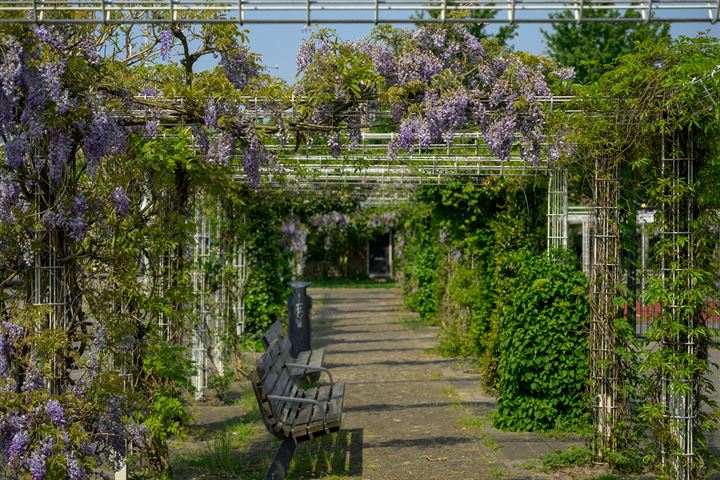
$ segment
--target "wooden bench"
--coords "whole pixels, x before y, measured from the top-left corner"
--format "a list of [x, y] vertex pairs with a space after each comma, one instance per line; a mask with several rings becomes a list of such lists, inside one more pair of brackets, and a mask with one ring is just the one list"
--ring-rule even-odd
[[310, 382], [315, 382], [319, 379], [321, 371], [317, 369], [323, 366], [324, 356], [325, 352], [323, 348], [304, 351], [300, 352], [296, 358], [291, 355], [291, 343], [289, 339], [285, 334], [281, 321], [275, 321], [261, 339], [266, 350], [273, 341], [280, 341], [281, 350], [286, 359], [287, 363], [297, 364], [314, 368], [310, 370], [292, 367], [289, 372], [294, 379], [303, 379]]
[[[270, 433], [283, 441], [272, 462], [266, 476], [266, 480], [280, 480], [284, 478], [298, 443], [331, 433], [339, 430], [341, 422], [345, 383], [334, 383], [330, 372], [327, 368], [295, 364], [287, 362], [280, 340], [275, 339], [257, 361], [255, 370], [251, 373], [250, 378], [264, 424]], [[306, 389], [299, 386], [292, 378], [291, 369], [326, 373], [330, 382]]]

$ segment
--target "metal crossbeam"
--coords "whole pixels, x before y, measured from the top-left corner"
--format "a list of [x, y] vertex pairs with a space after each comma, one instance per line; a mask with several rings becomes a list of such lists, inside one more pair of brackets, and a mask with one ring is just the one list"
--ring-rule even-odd
[[[0, 0], [0, 11], [4, 13], [1, 23], [74, 23], [111, 24], [198, 24], [219, 23], [256, 24], [416, 24], [419, 20], [412, 15], [418, 11], [436, 12], [436, 17], [421, 20], [428, 23], [478, 23], [478, 18], [454, 18], [454, 11], [473, 12], [497, 11], [496, 17], [481, 20], [485, 23], [511, 24], [586, 23], [708, 22], [713, 24], [717, 22], [720, 9], [720, 1], [671, 0], [611, 1], [607, 0], [583, 1], [553, 0], [472, 0], [465, 2], [451, 2], [444, 0], [235, 0], [228, 1], [205, 0], [130, 1], [126, 0]], [[629, 11], [640, 15], [633, 18], [606, 18], [597, 13], [606, 10]], [[572, 15], [564, 19], [551, 18], [562, 11], [570, 11]]]

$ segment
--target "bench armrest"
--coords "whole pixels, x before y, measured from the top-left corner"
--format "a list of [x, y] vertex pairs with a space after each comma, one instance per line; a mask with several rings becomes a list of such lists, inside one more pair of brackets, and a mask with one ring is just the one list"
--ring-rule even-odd
[[266, 396], [269, 400], [284, 401], [291, 403], [310, 404], [314, 405], [323, 412], [323, 420], [324, 424], [327, 424], [327, 410], [319, 401], [311, 399], [300, 398], [283, 396], [271, 395]]
[[330, 370], [324, 367], [319, 367], [300, 364], [292, 363], [286, 363], [287, 367], [300, 369], [308, 371], [314, 371], [325, 372], [328, 376], [331, 384], [334, 384], [333, 378]]

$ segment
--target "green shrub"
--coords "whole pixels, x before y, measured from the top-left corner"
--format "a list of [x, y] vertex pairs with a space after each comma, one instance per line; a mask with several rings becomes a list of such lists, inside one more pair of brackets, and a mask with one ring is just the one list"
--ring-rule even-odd
[[495, 424], [498, 428], [516, 431], [539, 431], [578, 425], [587, 409], [586, 395], [588, 374], [587, 355], [588, 299], [586, 278], [565, 255], [536, 255], [526, 251], [521, 251], [507, 257], [506, 271], [511, 292], [500, 321], [498, 374], [500, 394]]
[[465, 357], [481, 357], [485, 352], [487, 345], [486, 341], [492, 329], [491, 321], [495, 303], [493, 285], [494, 278], [488, 274], [487, 267], [484, 261], [478, 266], [469, 265], [465, 262], [460, 261], [456, 262], [449, 260], [446, 267], [448, 274], [440, 319], [441, 331], [439, 337], [440, 348], [443, 353], [449, 355], [457, 355]]
[[433, 234], [434, 230], [430, 230], [423, 228], [407, 239], [405, 265], [403, 284], [403, 291], [408, 307], [419, 313], [422, 319], [426, 321], [435, 320], [442, 294], [440, 265], [441, 249], [436, 233]]
[[236, 379], [236, 375], [234, 369], [226, 369], [222, 372], [216, 372], [212, 374], [208, 380], [208, 386], [214, 391], [216, 398], [222, 402], [225, 402], [225, 397], [231, 385]]

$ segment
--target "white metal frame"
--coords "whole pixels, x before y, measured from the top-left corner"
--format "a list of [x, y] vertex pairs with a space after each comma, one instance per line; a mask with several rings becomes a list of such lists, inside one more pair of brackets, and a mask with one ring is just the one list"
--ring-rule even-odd
[[[104, 24], [202, 24], [217, 23], [258, 24], [417, 24], [420, 20], [411, 17], [418, 11], [436, 12], [436, 18], [426, 18], [420, 21], [428, 23], [478, 23], [478, 18], [453, 18], [454, 11], [474, 12], [496, 11], [496, 16], [481, 22], [503, 24], [596, 23], [699, 22], [716, 23], [719, 17], [720, 3], [716, 0], [659, 0], [621, 1], [599, 0], [589, 1], [553, 0], [471, 0], [464, 2], [440, 0], [172, 0], [0, 0], [0, 11], [7, 14], [0, 23], [81, 23]], [[610, 18], [598, 16], [595, 11], [615, 10], [630, 11], [640, 15], [634, 18]], [[557, 19], [552, 16], [564, 11], [572, 12], [571, 18]]]

